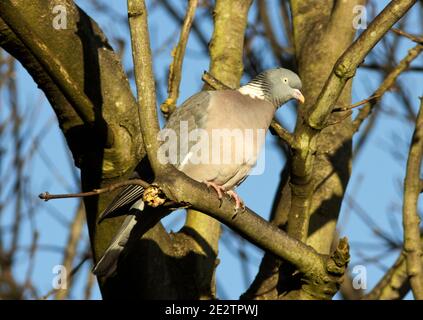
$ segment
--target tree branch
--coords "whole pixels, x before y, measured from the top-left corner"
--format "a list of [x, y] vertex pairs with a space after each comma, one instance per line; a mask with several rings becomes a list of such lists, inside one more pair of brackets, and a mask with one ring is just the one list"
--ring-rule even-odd
[[[223, 199], [221, 206], [217, 206], [216, 196], [203, 184], [194, 182], [186, 176], [180, 176], [180, 172], [175, 169], [171, 174], [161, 178], [157, 183], [159, 187], [150, 184], [140, 179], [132, 179], [116, 183], [103, 188], [76, 194], [58, 194], [52, 195], [46, 192], [38, 196], [44, 200], [91, 196], [113, 191], [126, 185], [141, 185], [146, 189], [145, 194], [153, 194], [157, 197], [161, 197], [166, 194], [162, 201], [156, 201], [158, 207], [166, 203], [168, 208], [171, 204], [176, 207], [178, 203], [185, 207], [193, 207], [224, 223], [264, 250], [293, 263], [299, 270], [314, 280], [328, 282], [331, 276], [337, 276], [336, 265], [343, 267], [338, 260], [340, 255], [329, 258], [316, 252], [310, 247], [290, 237], [276, 226], [266, 221], [254, 212], [247, 208], [243, 213], [233, 214], [233, 203], [227, 198]], [[150, 188], [155, 188], [154, 192], [149, 192]], [[157, 190], [164, 190], [163, 195]], [[345, 241], [340, 248], [346, 245]]]
[[288, 146], [293, 147], [295, 147], [295, 136], [286, 129], [274, 118], [271, 123], [271, 127], [280, 139], [288, 144]]
[[47, 192], [41, 193], [39, 196], [40, 199], [47, 201], [54, 199], [74, 198], [94, 196], [97, 195], [110, 192], [128, 185], [139, 185], [145, 188], [149, 187], [150, 184], [140, 179], [131, 179], [129, 180], [121, 181], [107, 186], [105, 187], [86, 192], [79, 193], [63, 194], [51, 194]]
[[[172, 17], [175, 20], [181, 25], [184, 23], [184, 19], [179, 14], [176, 9], [172, 6], [169, 0], [158, 0]], [[204, 50], [206, 50], [208, 46], [208, 40], [200, 29], [196, 22], [194, 21], [193, 20], [192, 29], [193, 33], [204, 48]]]
[[147, 153], [151, 166], [155, 174], [159, 173], [165, 167], [157, 160], [157, 152], [159, 145], [157, 138], [160, 128], [158, 122], [156, 103], [155, 83], [152, 65], [151, 51], [147, 18], [147, 12], [144, 0], [128, 0], [128, 17], [130, 29], [134, 68], [138, 99], [138, 110], [139, 122], [141, 126], [141, 130]]
[[[89, 125], [84, 124], [76, 112], [75, 107], [64, 94], [61, 88], [29, 49], [9, 27], [0, 18], [0, 45], [22, 63], [39, 87], [45, 94], [56, 114], [60, 128], [64, 134], [76, 165], [81, 168], [81, 190], [90, 190], [127, 178], [141, 159], [145, 156], [145, 152], [137, 118], [133, 116], [136, 103], [118, 57], [109, 44], [104, 34], [95, 22], [70, 0], [60, 1], [66, 7], [67, 21], [67, 30], [57, 30], [52, 27], [53, 14], [52, 9], [57, 3], [52, 0], [34, 0], [30, 2], [23, 0], [14, 0], [13, 5], [24, 21], [31, 21], [31, 31], [39, 37], [71, 78], [73, 83], [79, 84], [95, 108], [96, 121], [102, 122], [103, 118], [113, 130], [113, 146], [106, 149], [107, 141], [106, 132], [101, 136], [92, 131]], [[117, 218], [100, 225], [97, 224], [97, 216], [112, 199], [113, 193], [106, 193], [99, 196], [84, 199], [87, 221], [94, 260], [100, 256], [119, 227], [121, 220]], [[159, 232], [154, 235], [158, 237], [164, 234]]]
[[410, 278], [410, 282], [413, 294], [416, 299], [423, 300], [423, 268], [422, 259], [423, 253], [420, 241], [420, 218], [417, 209], [417, 204], [420, 191], [420, 171], [423, 155], [423, 98], [420, 98], [421, 102], [414, 133], [412, 139], [408, 158], [406, 175], [404, 184], [403, 217], [404, 239], [404, 250], [406, 257], [407, 273]]
[[214, 22], [214, 28], [212, 38], [210, 42], [210, 61], [209, 72], [213, 75], [218, 76], [220, 80], [230, 87], [234, 88], [239, 86], [239, 82], [243, 72], [243, 54], [245, 31], [247, 24], [247, 19], [248, 13], [252, 0], [220, 0], [216, 2], [213, 14]]
[[179, 94], [179, 89], [181, 78], [182, 68], [185, 51], [192, 24], [194, 19], [196, 8], [198, 4], [198, 0], [188, 0], [188, 8], [186, 12], [185, 18], [183, 22], [181, 31], [179, 41], [176, 47], [172, 53], [173, 57], [173, 61], [169, 68], [168, 87], [168, 97], [164, 103], [160, 107], [165, 117], [169, 117], [171, 113], [175, 110], [177, 101]]
[[[84, 226], [85, 214], [86, 216], [84, 204], [81, 200], [77, 210], [72, 222], [69, 226], [69, 233], [66, 247], [64, 253], [62, 264], [66, 270], [72, 270], [72, 265], [74, 260], [77, 253], [78, 245], [80, 243], [82, 231]], [[74, 281], [73, 277], [67, 280], [69, 282], [66, 288], [57, 291], [55, 297], [56, 300], [60, 300], [64, 299], [69, 296], [71, 286]]]
[[290, 237], [276, 226], [268, 222], [247, 208], [243, 213], [233, 214], [233, 202], [226, 198], [224, 198], [220, 207], [218, 206], [219, 202], [215, 194], [211, 194], [209, 189], [202, 183], [196, 182], [183, 175], [175, 169], [175, 171], [166, 175], [156, 182], [170, 200], [180, 203], [189, 204], [196, 209], [209, 215], [225, 224], [259, 247], [289, 261], [297, 267], [299, 271], [304, 273], [312, 278], [329, 280], [326, 268], [325, 258], [317, 253], [310, 247]]
[[395, 83], [399, 75], [401, 75], [409, 66], [412, 61], [419, 56], [423, 49], [423, 45], [417, 45], [409, 50], [407, 56], [403, 58], [395, 68], [391, 70], [389, 74], [385, 78], [382, 83], [379, 87], [372, 95], [374, 98], [369, 101], [362, 107], [353, 122], [353, 132], [357, 132], [360, 128], [365, 119], [369, 116], [373, 109], [375, 105], [379, 102], [382, 97]]
[[402, 30], [393, 28], [395, 29], [390, 30], [398, 35], [403, 36], [418, 44], [422, 44], [423, 46], [423, 37], [419, 36], [416, 36], [408, 33]]
[[[397, 300], [401, 299], [409, 292], [410, 288], [409, 278], [407, 272], [405, 255], [403, 251], [401, 251], [400, 255], [391, 267], [387, 270], [382, 278], [371, 291], [362, 297], [363, 300]], [[423, 247], [423, 243], [421, 239], [421, 244]], [[422, 261], [423, 264], [423, 258]]]
[[[251, 0], [216, 0], [213, 12], [213, 22], [214, 28], [209, 48], [210, 56], [210, 61], [209, 68], [210, 72], [224, 82], [232, 87], [238, 87], [242, 75], [243, 67], [244, 40]], [[198, 259], [196, 262], [196, 268], [192, 270], [197, 274], [211, 275], [208, 283], [201, 281], [200, 285], [206, 288], [205, 298], [213, 297], [216, 290], [215, 285], [215, 271], [217, 263], [216, 259], [218, 252], [219, 240], [221, 233], [220, 222], [207, 215], [189, 208], [184, 227], [195, 232], [209, 246], [211, 250], [206, 259]], [[206, 85], [202, 88], [206, 90], [210, 88]], [[195, 244], [200, 245], [201, 242], [197, 240]]]
[[345, 52], [338, 60], [334, 68], [309, 115], [308, 120], [308, 124], [315, 129], [322, 129], [341, 93], [347, 81], [354, 76], [357, 68], [368, 53], [394, 24], [415, 4], [417, 0], [392, 0], [372, 22], [368, 27], [358, 38]]
[[94, 126], [98, 132], [99, 136], [106, 135], [106, 144], [109, 148], [112, 146], [114, 137], [112, 131], [104, 120], [96, 119], [94, 111], [94, 105], [88, 98], [80, 86], [71, 76], [61, 62], [51, 51], [41, 38], [29, 27], [24, 18], [20, 15], [17, 7], [12, 4], [9, 0], [0, 1], [0, 15], [2, 18], [30, 51], [52, 79], [58, 86], [66, 97], [71, 103], [80, 117], [87, 125]]

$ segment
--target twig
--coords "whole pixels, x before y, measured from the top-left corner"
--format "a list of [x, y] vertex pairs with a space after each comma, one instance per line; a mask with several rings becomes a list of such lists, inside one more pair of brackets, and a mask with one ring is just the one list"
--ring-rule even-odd
[[266, 1], [258, 1], [257, 5], [260, 18], [263, 24], [266, 36], [270, 44], [273, 54], [278, 61], [283, 52], [283, 49], [279, 43], [274, 32], [270, 19], [269, 20], [268, 10], [267, 6]]
[[354, 76], [357, 68], [361, 63], [369, 52], [394, 24], [415, 4], [417, 0], [392, 0], [372, 22], [368, 27], [353, 43], [338, 60], [332, 72], [324, 86], [308, 118], [308, 124], [313, 128], [318, 129], [322, 129], [325, 123], [330, 115], [333, 108], [348, 80]]
[[329, 122], [329, 121], [325, 124], [325, 128], [326, 127], [338, 124], [342, 122], [346, 119], [350, 117], [352, 115], [352, 111], [351, 110], [347, 110], [349, 111], [339, 119], [332, 121]]
[[[178, 23], [182, 25], [183, 23], [183, 19], [176, 10], [171, 4], [170, 1], [166, 0], [160, 0], [160, 2], [167, 11]], [[203, 47], [205, 51], [208, 49], [208, 41], [209, 41], [203, 33], [198, 26], [195, 21], [194, 21], [192, 25], [192, 30], [194, 34]]]
[[[66, 270], [70, 270], [72, 266], [77, 250], [78, 244], [80, 241], [85, 218], [85, 207], [83, 201], [80, 201], [80, 204], [78, 208], [72, 223], [69, 227], [69, 234], [67, 244], [64, 253], [62, 265], [64, 266]], [[66, 289], [60, 290], [56, 293], [55, 299], [60, 300], [65, 299], [69, 294], [73, 283], [73, 279], [69, 279]]]
[[[85, 254], [79, 263], [72, 269], [67, 278], [68, 281], [80, 270], [83, 265], [91, 256], [91, 255], [92, 254], [88, 253], [86, 254]], [[48, 299], [51, 295], [60, 290], [61, 290], [60, 288], [58, 289], [54, 288], [51, 290], [46, 294], [40, 298], [40, 300], [44, 300]]]
[[[410, 288], [409, 278], [407, 273], [406, 262], [406, 258], [405, 254], [402, 250], [400, 254], [395, 262], [389, 269], [382, 278], [371, 291], [366, 294], [362, 299], [369, 300], [376, 300], [374, 299], [386, 300], [401, 299], [409, 292]], [[420, 244], [423, 248], [423, 236], [420, 239]], [[423, 265], [423, 256], [420, 261]]]
[[188, 8], [185, 16], [180, 35], [179, 42], [176, 47], [172, 53], [174, 57], [173, 61], [170, 66], [169, 70], [168, 85], [168, 97], [164, 103], [160, 107], [165, 117], [169, 117], [171, 113], [175, 110], [176, 106], [177, 99], [179, 95], [179, 88], [181, 80], [182, 67], [185, 54], [186, 47], [192, 24], [194, 19], [196, 8], [198, 4], [198, 0], [189, 0], [188, 4]]
[[406, 257], [407, 272], [410, 278], [410, 283], [414, 297], [419, 300], [423, 300], [423, 265], [421, 261], [423, 254], [422, 247], [420, 241], [420, 218], [417, 209], [417, 204], [420, 191], [420, 171], [423, 155], [423, 98], [420, 98], [421, 102], [414, 133], [412, 139], [407, 164], [406, 175], [404, 185], [403, 219], [404, 237], [404, 250]]
[[0, 2], [0, 16], [30, 51], [52, 79], [58, 86], [64, 95], [71, 103], [73, 107], [83, 122], [95, 128], [98, 135], [106, 135], [106, 144], [109, 148], [113, 143], [113, 132], [104, 120], [98, 119], [95, 115], [95, 107], [91, 101], [80, 87], [80, 86], [71, 76], [61, 62], [53, 53], [40, 37], [33, 31], [19, 12], [20, 10], [9, 1], [5, 0]]
[[351, 110], [358, 107], [373, 101], [380, 98], [380, 93], [373, 95], [366, 99], [360, 101], [348, 106], [335, 108], [331, 111], [334, 112], [339, 112]]
[[418, 44], [423, 44], [423, 37], [421, 36], [416, 36], [408, 33], [404, 31], [399, 29], [394, 28], [390, 30], [397, 34], [405, 37]]
[[408, 276], [406, 270], [405, 256], [402, 251], [400, 255], [391, 268], [387, 271], [383, 277], [371, 291], [362, 297], [363, 300], [388, 300], [401, 299], [409, 290]]
[[40, 199], [47, 201], [54, 199], [75, 198], [93, 196], [113, 191], [124, 186], [131, 185], [140, 185], [146, 188], [151, 185], [150, 184], [140, 179], [129, 179], [131, 180], [122, 181], [108, 186], [103, 188], [97, 189], [91, 191], [79, 193], [59, 194], [50, 194], [47, 192], [41, 193], [39, 196]]
[[285, 34], [288, 44], [289, 51], [293, 52], [293, 40], [292, 27], [290, 21], [290, 14], [289, 5], [288, 1], [281, 1], [280, 4], [280, 14], [283, 26], [283, 30]]
[[294, 147], [295, 142], [295, 138], [294, 135], [290, 133], [287, 129], [283, 128], [281, 124], [275, 119], [273, 119], [271, 123], [271, 127], [280, 139], [286, 142], [289, 146]]
[[205, 70], [201, 79], [213, 89], [216, 90], [230, 90], [234, 89], [227, 85], [222, 82], [206, 71]]
[[87, 281], [84, 290], [84, 300], [88, 300], [91, 298], [93, 286], [94, 286], [96, 277], [95, 276], [92, 272], [87, 272]]
[[353, 122], [353, 126], [354, 132], [358, 131], [361, 125], [371, 112], [373, 108], [380, 99], [395, 83], [398, 76], [408, 68], [410, 64], [415, 58], [419, 56], [423, 49], [423, 45], [417, 45], [409, 50], [407, 56], [403, 58], [397, 66], [387, 75], [382, 83], [377, 90], [373, 93], [372, 97], [378, 97], [367, 102], [364, 107], [360, 109], [359, 113]]
[[[385, 70], [389, 68], [389, 66], [385, 65], [381, 65], [373, 63], [369, 64], [363, 64], [359, 67], [362, 68], [364, 68], [374, 70]], [[403, 71], [405, 72], [423, 72], [423, 66], [412, 66], [405, 70]]]

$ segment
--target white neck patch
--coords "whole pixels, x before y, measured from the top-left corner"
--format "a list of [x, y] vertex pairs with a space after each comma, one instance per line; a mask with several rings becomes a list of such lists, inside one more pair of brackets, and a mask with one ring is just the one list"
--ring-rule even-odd
[[239, 92], [244, 95], [247, 95], [254, 99], [258, 99], [265, 100], [265, 95], [264, 91], [260, 88], [256, 86], [250, 84], [246, 84], [238, 89]]

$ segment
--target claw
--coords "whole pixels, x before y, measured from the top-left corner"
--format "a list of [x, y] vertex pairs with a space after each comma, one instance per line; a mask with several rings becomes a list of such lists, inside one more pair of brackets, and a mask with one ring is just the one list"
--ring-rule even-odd
[[208, 188], [213, 188], [216, 192], [218, 196], [219, 202], [219, 208], [221, 207], [223, 200], [223, 192], [226, 192], [225, 188], [222, 186], [218, 185], [215, 183], [208, 181], [203, 182], [206, 184]]
[[245, 205], [243, 201], [235, 191], [231, 190], [227, 191], [226, 194], [230, 196], [230, 198], [234, 199], [235, 201], [235, 206], [234, 211], [235, 209], [235, 217], [238, 212], [239, 209], [243, 209], [242, 210], [241, 212], [245, 211]]
[[234, 199], [235, 203], [234, 212], [235, 212], [233, 217], [234, 219], [240, 210], [241, 212], [245, 211], [245, 205], [243, 201], [239, 196], [234, 190], [230, 190], [226, 191], [224, 187], [217, 184], [213, 182], [208, 181], [204, 181], [204, 182], [208, 188], [211, 188], [215, 190], [218, 196], [219, 202], [219, 208], [220, 208], [223, 202], [223, 193], [225, 193], [232, 199]]

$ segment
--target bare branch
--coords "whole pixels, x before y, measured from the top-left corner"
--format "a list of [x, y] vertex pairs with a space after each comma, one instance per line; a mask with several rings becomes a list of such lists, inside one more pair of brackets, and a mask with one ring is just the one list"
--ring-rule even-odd
[[412, 139], [407, 164], [407, 168], [404, 186], [403, 220], [404, 236], [404, 250], [406, 257], [407, 273], [410, 278], [410, 282], [413, 294], [416, 299], [423, 300], [423, 265], [421, 260], [423, 255], [423, 251], [420, 241], [420, 218], [417, 209], [418, 198], [421, 190], [420, 185], [420, 171], [423, 155], [423, 98], [420, 98], [421, 102], [414, 133]]
[[128, 18], [130, 27], [135, 79], [137, 89], [138, 101], [138, 108], [139, 122], [141, 125], [141, 130], [148, 158], [155, 174], [157, 174], [163, 166], [157, 159], [157, 151], [159, 147], [157, 136], [160, 129], [159, 127], [156, 106], [155, 84], [152, 66], [152, 61], [148, 27], [146, 6], [144, 0], [128, 0]]
[[358, 107], [371, 102], [374, 100], [378, 99], [380, 96], [376, 95], [373, 95], [368, 98], [360, 101], [348, 106], [344, 107], [338, 107], [333, 109], [332, 112], [338, 112], [351, 110]]
[[18, 8], [9, 1], [5, 0], [0, 2], [0, 16], [31, 52], [40, 64], [59, 87], [65, 96], [72, 104], [79, 116], [86, 124], [95, 127], [99, 135], [104, 135], [104, 130], [106, 133], [108, 148], [113, 144], [113, 132], [108, 126], [106, 122], [96, 118], [94, 111], [94, 105], [86, 95], [78, 83], [74, 80], [63, 66], [60, 60], [55, 56], [44, 42], [33, 30], [26, 22], [24, 18], [20, 15]]
[[401, 252], [400, 256], [377, 284], [371, 291], [362, 297], [363, 300], [389, 300], [400, 299], [404, 297], [410, 289], [406, 267], [405, 255], [404, 252]]
[[409, 50], [407, 56], [402, 59], [399, 63], [385, 78], [379, 88], [375, 91], [371, 97], [376, 97], [370, 100], [361, 108], [359, 113], [353, 122], [353, 128], [354, 132], [358, 131], [361, 125], [368, 116], [384, 94], [394, 85], [399, 75], [401, 75], [409, 66], [412, 61], [419, 56], [423, 49], [423, 45], [417, 45]]
[[168, 97], [164, 103], [160, 106], [161, 110], [166, 117], [169, 117], [171, 113], [175, 110], [177, 101], [179, 94], [179, 85], [180, 87], [182, 69], [183, 61], [185, 55], [185, 51], [192, 24], [194, 19], [196, 8], [198, 4], [198, 0], [189, 0], [188, 7], [182, 27], [178, 44], [172, 53], [173, 57], [173, 61], [169, 68], [168, 87]]
[[320, 94], [308, 118], [308, 122], [311, 127], [317, 129], [322, 129], [342, 91], [348, 80], [353, 77], [358, 67], [368, 53], [394, 24], [415, 4], [417, 0], [392, 0], [385, 8], [372, 22], [368, 27], [358, 38], [345, 52], [338, 60], [332, 72]]
[[394, 28], [394, 29], [390, 30], [399, 35], [403, 36], [418, 44], [423, 44], [423, 37], [421, 36], [416, 36], [408, 33], [402, 30]]
[[216, 78], [208, 72], [206, 71], [204, 71], [202, 78], [202, 80], [214, 90], [227, 90], [234, 89], [229, 86], [225, 84], [218, 79]]
[[143, 186], [145, 189], [151, 185], [143, 180], [139, 179], [130, 179], [132, 180], [121, 181], [103, 188], [95, 189], [91, 191], [79, 193], [61, 194], [51, 194], [47, 192], [41, 193], [39, 196], [40, 199], [47, 201], [54, 199], [74, 198], [94, 196], [99, 194], [111, 192], [115, 190], [124, 186], [131, 185], [138, 185]]
[[282, 140], [292, 147], [295, 147], [295, 139], [294, 135], [290, 133], [287, 129], [283, 128], [281, 124], [275, 119], [273, 119], [271, 123], [271, 127], [281, 140]]
[[[72, 269], [68, 275], [68, 280], [72, 279], [75, 275], [81, 268], [88, 259], [90, 258], [91, 254], [88, 253], [84, 255], [79, 263]], [[40, 300], [46, 300], [52, 295], [62, 289], [59, 289], [53, 288], [53, 289], [39, 299]]]
[[[67, 271], [72, 269], [73, 262], [77, 253], [78, 244], [80, 241], [83, 228], [84, 224], [85, 214], [86, 216], [85, 208], [83, 202], [81, 201], [76, 213], [71, 224], [69, 228], [69, 234], [66, 247], [64, 251], [63, 261], [62, 264]], [[60, 300], [64, 299], [69, 296], [70, 290], [73, 283], [73, 278], [68, 279], [67, 287], [62, 290], [59, 290], [56, 292], [55, 299]]]
[[[182, 16], [181, 17], [175, 8], [174, 8], [169, 0], [159, 0], [159, 1], [171, 16], [181, 25], [184, 23], [184, 20]], [[200, 29], [196, 22], [194, 21], [193, 20], [192, 29], [193, 33], [204, 48], [205, 51], [208, 47], [208, 41], [209, 41]]]

